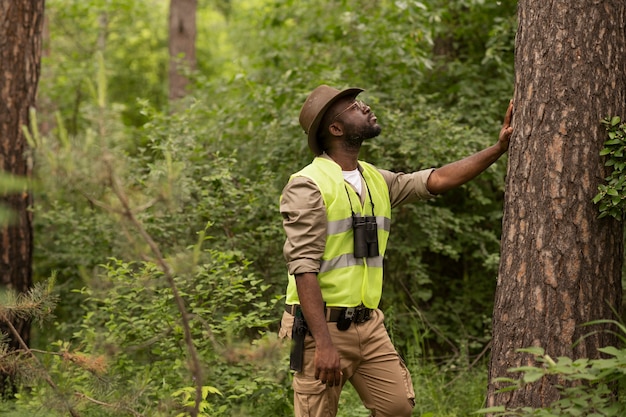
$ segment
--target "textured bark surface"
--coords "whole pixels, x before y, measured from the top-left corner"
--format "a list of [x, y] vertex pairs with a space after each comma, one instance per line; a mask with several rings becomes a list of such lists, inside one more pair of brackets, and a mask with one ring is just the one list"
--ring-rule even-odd
[[196, 54], [195, 50], [196, 30], [196, 20], [197, 0], [171, 0], [170, 4], [169, 27], [169, 54], [170, 58], [169, 73], [169, 97], [170, 101], [174, 101], [185, 96], [188, 79], [185, 75], [185, 70], [194, 70], [196, 66]]
[[[44, 0], [0, 0], [0, 170], [5, 173], [26, 177], [30, 177], [32, 164], [26, 156], [27, 144], [21, 127], [29, 124], [29, 108], [34, 106], [40, 70], [41, 46], [41, 35], [43, 23]], [[15, 214], [13, 222], [7, 226], [0, 226], [0, 288], [7, 288], [22, 292], [28, 291], [32, 284], [32, 213], [29, 209], [32, 203], [31, 194], [25, 190], [20, 193], [0, 197], [0, 203], [12, 209]], [[15, 325], [24, 340], [29, 342], [30, 324], [18, 320]], [[12, 339], [12, 347], [18, 347], [17, 343]]]
[[598, 348], [618, 343], [608, 332], [600, 332], [574, 347], [576, 340], [600, 326], [580, 328], [583, 323], [598, 319], [617, 319], [611, 308], [619, 309], [621, 302], [621, 271], [623, 256], [623, 223], [612, 219], [598, 219], [598, 208], [591, 202], [607, 172], [599, 153], [607, 136], [600, 122], [603, 117], [617, 115], [626, 118], [626, 5], [623, 0], [520, 0], [518, 8], [519, 23], [516, 44], [516, 70], [514, 132], [510, 149], [504, 213], [501, 256], [493, 320], [493, 343], [489, 377], [488, 406], [545, 406], [558, 398], [550, 380], [543, 380], [518, 391], [497, 394], [494, 378], [508, 375], [507, 368], [532, 364], [532, 357], [518, 353], [517, 349], [534, 346], [542, 346], [551, 357], [598, 358]]

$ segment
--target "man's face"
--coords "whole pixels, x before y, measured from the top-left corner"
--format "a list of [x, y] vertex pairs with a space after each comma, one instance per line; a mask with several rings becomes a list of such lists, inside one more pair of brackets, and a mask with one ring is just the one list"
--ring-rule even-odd
[[377, 119], [375, 115], [365, 103], [348, 98], [345, 98], [334, 104], [332, 110], [336, 112], [332, 122], [338, 122], [342, 124], [346, 141], [348, 145], [359, 145], [366, 139], [374, 138], [381, 133], [381, 126], [377, 123]]

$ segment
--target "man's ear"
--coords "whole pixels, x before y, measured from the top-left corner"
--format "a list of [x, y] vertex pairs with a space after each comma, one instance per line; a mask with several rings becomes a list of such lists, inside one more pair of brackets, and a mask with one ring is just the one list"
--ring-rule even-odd
[[330, 124], [328, 128], [329, 132], [334, 136], [342, 136], [343, 134], [343, 127], [340, 123], [334, 122]]

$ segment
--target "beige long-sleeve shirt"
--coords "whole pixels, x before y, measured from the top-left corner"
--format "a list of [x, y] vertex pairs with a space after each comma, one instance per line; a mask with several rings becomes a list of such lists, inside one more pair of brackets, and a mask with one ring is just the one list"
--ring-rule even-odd
[[[289, 274], [295, 274], [310, 272], [319, 273], [320, 263], [324, 250], [326, 235], [327, 219], [326, 212], [321, 192], [317, 186], [311, 179], [304, 177], [295, 177], [284, 187], [280, 203], [280, 209], [283, 219], [283, 225], [286, 235], [283, 253], [287, 263]], [[429, 199], [435, 196], [427, 190], [426, 183], [428, 178], [434, 169], [428, 169], [407, 174], [378, 169], [387, 183], [392, 208], [404, 203]], [[362, 201], [367, 191], [364, 187], [361, 195]]]

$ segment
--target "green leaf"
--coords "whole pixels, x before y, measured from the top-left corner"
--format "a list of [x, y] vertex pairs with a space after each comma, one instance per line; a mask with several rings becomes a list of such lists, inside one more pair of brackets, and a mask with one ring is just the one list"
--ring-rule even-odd
[[222, 396], [223, 394], [216, 388], [212, 386], [203, 386], [202, 389], [202, 394], [203, 398], [205, 398], [209, 395], [207, 394], [216, 394]]
[[517, 349], [518, 352], [527, 353], [529, 353], [536, 356], [542, 356], [545, 354], [545, 350], [543, 348], [539, 347], [527, 347], [529, 348], [525, 348]]
[[626, 353], [624, 350], [618, 349], [614, 347], [610, 346], [606, 347], [597, 349], [604, 353], [615, 356], [621, 356], [625, 354]]
[[622, 143], [622, 141], [620, 139], [616, 138], [614, 139], [612, 139], [605, 141], [604, 145], [618, 145]]
[[619, 116], [613, 116], [610, 122], [611, 126], [617, 126], [620, 122], [621, 120]]
[[532, 370], [525, 372], [524, 376], [523, 377], [523, 381], [526, 383], [530, 383], [535, 382], [542, 378], [545, 374], [542, 370], [537, 368], [537, 369]]
[[503, 406], [495, 406], [493, 407], [483, 408], [476, 411], [471, 414], [483, 414], [499, 412], [505, 412], [506, 408]]
[[594, 200], [592, 200], [594, 204], [597, 204], [603, 197], [603, 195], [602, 194], [598, 194], [592, 199]]

